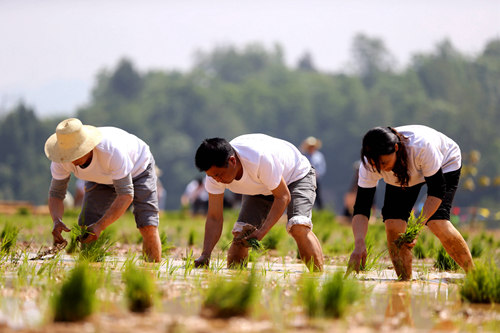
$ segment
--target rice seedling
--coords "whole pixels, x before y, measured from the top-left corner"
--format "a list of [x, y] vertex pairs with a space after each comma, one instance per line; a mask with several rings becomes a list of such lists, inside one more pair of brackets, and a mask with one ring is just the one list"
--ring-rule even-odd
[[190, 229], [188, 236], [188, 243], [187, 243], [189, 247], [191, 247], [195, 245], [195, 241], [196, 233], [194, 229]]
[[245, 316], [250, 314], [251, 309], [255, 302], [257, 294], [259, 289], [257, 279], [253, 269], [246, 279], [240, 276], [230, 280], [223, 277], [219, 277], [210, 284], [203, 302], [201, 314], [206, 317], [221, 318], [227, 318], [237, 316]]
[[[269, 250], [275, 250], [279, 247], [278, 246], [282, 239], [286, 236], [285, 233], [286, 233], [284, 228], [275, 227], [270, 230], [262, 240], [261, 243], [262, 243], [262, 247]], [[252, 248], [255, 246], [251, 244]]]
[[415, 217], [414, 212], [412, 211], [409, 218], [407, 223], [407, 227], [405, 233], [401, 233], [399, 237], [395, 241], [396, 246], [399, 248], [405, 244], [412, 243], [417, 237], [424, 228], [425, 227], [424, 220], [425, 222], [425, 217], [421, 215], [419, 217]]
[[125, 294], [129, 310], [133, 312], [144, 312], [151, 308], [153, 304], [153, 296], [155, 292], [155, 285], [151, 274], [143, 269], [139, 269], [133, 262], [129, 262], [126, 267], [122, 275], [125, 285]]
[[[111, 254], [110, 249], [113, 246], [114, 242], [112, 239], [110, 230], [107, 229], [102, 232], [97, 240], [93, 242], [84, 244], [82, 243], [80, 247], [80, 251], [79, 255], [78, 260], [82, 261], [80, 260], [91, 262], [101, 262], [105, 260], [105, 258]], [[82, 228], [82, 233], [84, 234], [87, 232], [85, 228]]]
[[460, 295], [463, 300], [473, 303], [500, 303], [500, 270], [497, 265], [493, 262], [486, 263], [482, 262], [475, 262], [475, 268], [467, 273], [463, 282], [460, 287]]
[[458, 264], [451, 258], [443, 247], [440, 247], [440, 248], [437, 253], [436, 259], [434, 265], [434, 267], [442, 271], [454, 271], [459, 269], [460, 268]]
[[94, 273], [90, 270], [88, 266], [80, 263], [72, 270], [67, 278], [63, 281], [60, 292], [56, 293], [52, 301], [52, 306], [54, 314], [54, 321], [69, 321], [69, 322], [82, 320], [92, 314], [95, 308], [96, 302], [97, 279]]
[[358, 286], [353, 280], [345, 279], [340, 271], [330, 276], [320, 287], [318, 280], [307, 275], [303, 280], [300, 292], [306, 313], [310, 318], [318, 317], [341, 318], [345, 313], [348, 307], [356, 301], [360, 296], [360, 291]]
[[0, 234], [0, 254], [2, 254], [2, 256], [9, 254], [14, 247], [16, 246], [18, 234], [19, 234], [19, 228], [12, 223], [6, 223], [3, 228]]
[[483, 242], [480, 237], [477, 237], [472, 240], [472, 243], [470, 247], [471, 256], [474, 258], [478, 258], [482, 255], [484, 251], [484, 247]]

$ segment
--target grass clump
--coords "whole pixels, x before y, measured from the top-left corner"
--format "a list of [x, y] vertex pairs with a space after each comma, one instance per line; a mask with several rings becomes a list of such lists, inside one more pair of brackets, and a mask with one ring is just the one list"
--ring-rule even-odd
[[54, 296], [53, 301], [54, 321], [64, 321], [66, 322], [79, 321], [84, 319], [94, 312], [96, 301], [97, 280], [95, 276], [88, 266], [83, 264], [78, 264], [70, 273], [66, 280], [63, 283], [59, 292]]
[[412, 211], [409, 218], [407, 223], [407, 227], [405, 233], [401, 233], [399, 237], [395, 241], [396, 246], [399, 248], [405, 244], [412, 243], [418, 236], [425, 226], [424, 221], [425, 221], [425, 217], [421, 215], [419, 217], [415, 217], [414, 212]]
[[443, 247], [439, 247], [441, 248], [438, 250], [434, 265], [434, 267], [440, 270], [441, 271], [455, 271], [459, 269], [459, 265], [452, 259]]
[[309, 317], [318, 317], [341, 318], [345, 313], [348, 307], [356, 301], [360, 296], [360, 291], [358, 285], [352, 280], [348, 279], [344, 279], [341, 272], [337, 272], [328, 278], [320, 288], [318, 279], [306, 277], [302, 284], [301, 293], [302, 299], [306, 312]]
[[17, 242], [17, 238], [19, 233], [19, 228], [16, 226], [10, 223], [6, 223], [0, 234], [0, 253], [3, 254], [7, 254], [11, 252], [11, 251], [15, 246]]
[[[79, 260], [91, 262], [103, 262], [107, 256], [111, 254], [110, 248], [113, 246], [114, 242], [112, 239], [112, 235], [109, 229], [105, 229], [100, 235], [98, 239], [93, 242], [89, 243], [81, 244], [80, 247]], [[84, 236], [87, 232], [85, 227], [81, 228], [74, 228], [76, 229], [80, 229]]]
[[493, 262], [487, 263], [476, 263], [476, 264], [474, 269], [467, 273], [463, 282], [460, 287], [460, 295], [462, 299], [472, 303], [500, 303], [500, 270]]
[[257, 293], [259, 289], [257, 280], [253, 269], [247, 278], [238, 277], [233, 280], [229, 280], [223, 277], [219, 277], [209, 285], [206, 296], [203, 302], [201, 314], [206, 317], [221, 318], [227, 318], [237, 316], [244, 316], [248, 315], [256, 299]]
[[126, 266], [122, 276], [126, 287], [125, 292], [128, 307], [130, 311], [140, 313], [145, 312], [152, 307], [154, 301], [153, 296], [155, 292], [155, 286], [153, 278], [146, 270], [138, 268], [134, 263], [130, 263]]

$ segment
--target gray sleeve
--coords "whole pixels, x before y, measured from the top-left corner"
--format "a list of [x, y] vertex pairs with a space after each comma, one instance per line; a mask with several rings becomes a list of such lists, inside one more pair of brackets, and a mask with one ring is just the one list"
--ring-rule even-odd
[[60, 180], [52, 178], [49, 191], [49, 197], [60, 198], [58, 199], [64, 200], [64, 197], [65, 198], [70, 177], [67, 177], [67, 178]]
[[113, 184], [116, 192], [118, 195], [128, 194], [133, 196], [134, 194], [134, 189], [131, 174], [128, 174], [128, 175], [121, 179], [115, 180], [113, 180]]

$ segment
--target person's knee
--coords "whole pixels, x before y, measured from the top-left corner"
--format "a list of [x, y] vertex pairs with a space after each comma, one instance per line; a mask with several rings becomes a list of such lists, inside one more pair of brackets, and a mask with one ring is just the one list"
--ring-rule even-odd
[[158, 230], [157, 226], [149, 225], [150, 226], [146, 226], [139, 228], [139, 230], [144, 239], [155, 237], [158, 235]]
[[405, 221], [400, 219], [388, 219], [384, 221], [385, 225], [386, 233], [389, 235], [399, 235], [399, 233], [403, 233], [406, 231], [406, 227], [407, 225]]
[[296, 224], [297, 225], [293, 225], [289, 230], [290, 235], [294, 238], [296, 239], [299, 238], [299, 239], [307, 236], [311, 229], [309, 226]]

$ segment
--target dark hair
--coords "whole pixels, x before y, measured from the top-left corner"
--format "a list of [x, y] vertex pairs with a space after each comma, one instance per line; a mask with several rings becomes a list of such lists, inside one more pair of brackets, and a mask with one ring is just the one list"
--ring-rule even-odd
[[195, 164], [197, 168], [201, 171], [206, 171], [213, 166], [219, 167], [223, 167], [227, 166], [228, 161], [230, 157], [234, 155], [234, 151], [232, 147], [229, 142], [222, 138], [212, 138], [208, 139], [205, 139], [198, 148], [196, 152], [195, 159]]
[[379, 174], [381, 170], [379, 157], [382, 155], [387, 155], [395, 152], [395, 146], [397, 143], [399, 148], [396, 154], [396, 162], [392, 171], [393, 171], [402, 187], [408, 186], [410, 176], [408, 172], [408, 157], [406, 149], [406, 144], [409, 139], [391, 127], [375, 127], [368, 131], [363, 138], [361, 153], [361, 162], [366, 166], [367, 162], [374, 166]]

